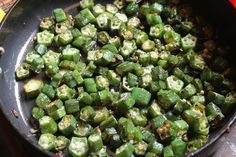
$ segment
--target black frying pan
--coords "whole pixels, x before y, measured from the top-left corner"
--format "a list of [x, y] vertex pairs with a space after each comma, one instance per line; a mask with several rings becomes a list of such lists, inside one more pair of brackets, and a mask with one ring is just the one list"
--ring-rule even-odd
[[[37, 137], [30, 133], [31, 124], [29, 123], [30, 112], [35, 102], [25, 99], [22, 93], [22, 82], [16, 82], [14, 73], [16, 68], [25, 56], [25, 53], [33, 48], [33, 44], [32, 40], [38, 28], [39, 20], [43, 17], [50, 16], [53, 8], [60, 7], [64, 8], [78, 2], [78, 0], [22, 0], [17, 3], [7, 16], [0, 28], [0, 46], [5, 47], [5, 52], [0, 59], [0, 66], [2, 70], [2, 73], [0, 77], [0, 108], [5, 117], [11, 124], [17, 133], [19, 133], [28, 144], [33, 145], [35, 151], [39, 152], [43, 155], [56, 156], [52, 153], [50, 153], [43, 150], [37, 145]], [[227, 0], [216, 1], [212, 0], [205, 1], [201, 0], [193, 1], [195, 11], [205, 16], [206, 19], [222, 31], [222, 41], [232, 46], [232, 50], [236, 50], [235, 37], [236, 39], [236, 12]], [[188, 156], [192, 156], [197, 155], [216, 141], [235, 120], [236, 118], [236, 113], [233, 112], [227, 116], [223, 122], [221, 127], [211, 132], [209, 142], [197, 151]], [[230, 53], [229, 61], [234, 61], [235, 53]], [[231, 64], [232, 68], [236, 64]], [[104, 1], [99, 1], [104, 3]]]

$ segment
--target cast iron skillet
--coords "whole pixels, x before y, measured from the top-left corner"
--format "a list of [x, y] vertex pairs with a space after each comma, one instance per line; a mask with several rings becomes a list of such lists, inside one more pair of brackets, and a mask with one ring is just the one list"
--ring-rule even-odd
[[[39, 151], [41, 149], [42, 155], [55, 156], [53, 153], [50, 153], [43, 150], [37, 145], [37, 137], [30, 133], [31, 125], [28, 118], [30, 118], [30, 112], [35, 101], [30, 101], [24, 98], [24, 95], [22, 91], [22, 86], [23, 82], [16, 82], [14, 73], [16, 68], [24, 58], [26, 52], [33, 49], [33, 38], [38, 29], [39, 20], [43, 17], [50, 16], [53, 8], [60, 7], [64, 8], [78, 2], [78, 0], [46, 0], [42, 1], [38, 0], [22, 0], [17, 3], [7, 16], [0, 28], [0, 46], [5, 47], [5, 52], [0, 59], [0, 66], [2, 69], [2, 73], [0, 77], [0, 108], [9, 122], [11, 123], [15, 130], [17, 132], [30, 144], [34, 146]], [[208, 16], [212, 15], [220, 17], [216, 19], [224, 22], [216, 23], [216, 27], [222, 28], [222, 30], [229, 30], [226, 25], [227, 20], [233, 19], [230, 24], [231, 32], [224, 32], [224, 35], [227, 39], [228, 44], [232, 43], [232, 47], [235, 47], [234, 41], [236, 30], [231, 29], [235, 27], [236, 15], [231, 6], [226, 1], [214, 2], [214, 0], [210, 0], [204, 3], [201, 0], [197, 2], [193, 1], [195, 9], [199, 6], [202, 9], [196, 9], [196, 11], [203, 14], [207, 13], [207, 17], [214, 25], [214, 16]], [[221, 126], [221, 127], [211, 132], [209, 142], [201, 148], [187, 156], [193, 156], [198, 154], [215, 142], [236, 119], [236, 113], [232, 113], [226, 117]], [[213, 9], [211, 6], [211, 2], [215, 3]], [[110, 0], [104, 1], [100, 0], [104, 3]], [[215, 12], [214, 11], [218, 12], [218, 16]], [[228, 58], [234, 58], [233, 56]]]

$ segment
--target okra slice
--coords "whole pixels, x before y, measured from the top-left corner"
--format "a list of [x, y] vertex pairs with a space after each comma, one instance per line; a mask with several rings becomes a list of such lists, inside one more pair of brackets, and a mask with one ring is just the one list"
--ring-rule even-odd
[[65, 48], [62, 52], [62, 56], [64, 60], [68, 60], [76, 62], [79, 62], [80, 60], [80, 51], [78, 49], [74, 48]]
[[47, 46], [43, 44], [38, 44], [35, 46], [35, 50], [38, 54], [42, 55], [46, 53], [47, 51]]
[[89, 146], [88, 143], [87, 138], [83, 137], [73, 137], [72, 136], [71, 141], [68, 148], [69, 154], [74, 157], [86, 157], [89, 150]]
[[76, 99], [70, 99], [65, 101], [65, 106], [64, 104], [66, 112], [68, 114], [72, 114], [78, 112], [79, 112], [80, 108], [79, 101]]
[[121, 113], [126, 113], [128, 110], [129, 109], [133, 107], [135, 103], [135, 100], [130, 93], [126, 93], [122, 94], [120, 99], [119, 99], [117, 103], [117, 107], [118, 111], [123, 112]]
[[63, 81], [71, 88], [73, 88], [77, 86], [77, 82], [74, 78], [72, 74], [72, 72], [67, 72], [65, 73], [64, 73], [63, 77]]
[[80, 114], [80, 119], [85, 122], [92, 121], [96, 113], [94, 109], [92, 109], [94, 108], [90, 106], [86, 106], [82, 108], [81, 107]]
[[76, 93], [76, 91], [68, 87], [67, 85], [63, 84], [63, 85], [58, 88], [57, 87], [56, 93], [57, 97], [62, 100], [66, 100], [70, 99], [74, 97]]
[[160, 143], [156, 141], [151, 141], [153, 142], [149, 143], [148, 147], [148, 151], [153, 153], [159, 156], [162, 154], [163, 150], [163, 145]]
[[110, 116], [106, 119], [100, 123], [100, 127], [102, 131], [103, 130], [107, 128], [115, 127], [117, 125], [117, 121], [115, 117], [112, 115]]
[[154, 41], [147, 39], [149, 40], [144, 41], [142, 45], [142, 50], [146, 52], [150, 52], [150, 51], [154, 50], [155, 46], [155, 45]]
[[224, 115], [222, 113], [220, 108], [213, 103], [209, 103], [206, 107], [206, 114], [208, 121], [210, 124], [210, 125], [214, 127], [215, 126], [217, 126], [224, 117]]
[[174, 139], [175, 138], [176, 138], [178, 131], [178, 129], [176, 125], [172, 122], [168, 120], [165, 120], [162, 126], [156, 129], [156, 132], [162, 141], [170, 141]]
[[30, 65], [27, 63], [23, 63], [19, 65], [16, 70], [16, 78], [20, 80], [28, 78], [30, 74], [30, 70], [28, 69], [30, 69]]
[[38, 107], [33, 107], [33, 110], [32, 108], [31, 113], [32, 117], [38, 120], [44, 116], [45, 116], [45, 111], [42, 109]]
[[126, 14], [122, 13], [119, 13], [119, 12], [115, 14], [115, 18], [116, 17], [124, 23], [128, 22], [128, 18]]
[[62, 119], [58, 124], [58, 127], [61, 133], [65, 135], [71, 135], [75, 129], [77, 124], [77, 122], [74, 116], [72, 115], [65, 115]]
[[162, 115], [161, 108], [159, 104], [158, 104], [156, 100], [153, 100], [151, 103], [151, 104], [148, 109], [148, 113], [154, 118], [160, 115]]
[[87, 25], [81, 28], [81, 32], [83, 36], [90, 38], [94, 38], [97, 33], [97, 28], [94, 26], [96, 25], [90, 24]]
[[77, 125], [77, 126], [73, 133], [75, 136], [82, 137], [86, 137], [90, 135], [93, 129], [91, 125], [81, 122]]
[[66, 45], [72, 42], [73, 40], [73, 35], [70, 30], [66, 30], [68, 31], [63, 32], [58, 35], [58, 42], [63, 45]]
[[134, 154], [140, 156], [145, 155], [146, 151], [147, 151], [148, 145], [146, 142], [142, 141], [134, 145]]
[[23, 88], [24, 88], [24, 90], [28, 97], [33, 97], [37, 96], [40, 92], [41, 87], [42, 89], [43, 83], [41, 80], [32, 79], [30, 80], [25, 84]]
[[191, 84], [187, 85], [184, 89], [181, 90], [180, 94], [182, 98], [187, 98], [192, 96], [197, 92], [195, 86]]
[[53, 18], [54, 17], [47, 17], [45, 18], [44, 18], [41, 20], [39, 25], [41, 30], [50, 30], [53, 26], [55, 23], [55, 22]]
[[133, 98], [134, 99], [136, 104], [139, 105], [148, 105], [150, 101], [151, 97], [151, 93], [143, 88], [141, 88], [135, 87], [134, 89], [133, 87], [132, 94], [131, 94]]
[[61, 8], [57, 8], [53, 10], [53, 13], [56, 20], [56, 22], [62, 22], [66, 20], [67, 18], [67, 17], [63, 9]]
[[44, 150], [48, 150], [49, 151], [55, 149], [55, 145], [56, 137], [53, 135], [49, 133], [44, 133], [46, 134], [41, 134], [39, 138], [38, 143]]
[[126, 143], [124, 144], [118, 148], [117, 148], [115, 153], [115, 157], [130, 157], [134, 151], [134, 146], [133, 145], [129, 143]]
[[129, 40], [131, 41], [127, 40], [124, 40], [123, 43], [123, 45], [120, 50], [120, 54], [124, 57], [126, 57], [124, 58], [128, 57], [134, 53], [137, 48], [136, 44], [134, 40]]
[[158, 95], [158, 101], [162, 108], [164, 109], [168, 109], [170, 108], [180, 99], [178, 95], [174, 92], [170, 90], [160, 90], [157, 95]]
[[127, 23], [127, 26], [130, 27], [138, 28], [141, 24], [141, 22], [139, 18], [137, 17], [132, 17], [131, 19], [130, 17]]
[[70, 142], [70, 140], [64, 136], [58, 136], [55, 141], [55, 150], [57, 151], [61, 151], [65, 149], [66, 149]]
[[170, 76], [166, 79], [167, 84], [167, 88], [176, 92], [182, 91], [180, 90], [183, 88], [184, 84], [184, 82], [178, 78], [172, 75]]
[[89, 146], [91, 150], [96, 151], [100, 151], [98, 150], [102, 149], [103, 145], [103, 143], [101, 135], [97, 134], [93, 134], [89, 136], [88, 139]]
[[145, 126], [147, 123], [147, 118], [143, 115], [141, 113], [139, 109], [134, 107], [134, 108], [129, 109], [127, 113], [127, 117], [133, 121], [134, 125], [139, 126]]
[[57, 131], [58, 127], [57, 126], [57, 122], [56, 124], [55, 120], [48, 116], [43, 116], [43, 117], [39, 119], [39, 126], [41, 133], [44, 133], [42, 134], [46, 133], [55, 134]]
[[135, 2], [130, 2], [127, 6], [126, 5], [125, 12], [130, 16], [137, 14], [139, 10], [139, 4]]
[[36, 39], [37, 37], [37, 43], [39, 44], [43, 44], [47, 46], [51, 46], [54, 38], [54, 34], [49, 32], [50, 31], [45, 30], [44, 31], [37, 33]]
[[99, 42], [104, 45], [105, 44], [107, 44], [108, 43], [110, 39], [110, 35], [105, 31], [102, 31], [98, 33], [98, 42]]
[[94, 122], [92, 123], [98, 124], [107, 119], [109, 115], [109, 112], [107, 108], [105, 107], [97, 107], [99, 108], [95, 108], [95, 114], [92, 121]]
[[55, 93], [56, 93], [53, 87], [54, 86], [52, 86], [48, 84], [44, 84], [40, 90], [41, 92], [45, 94], [51, 99], [53, 99], [55, 97]]
[[104, 10], [106, 9], [104, 5], [100, 4], [96, 4], [92, 9], [92, 11], [94, 15], [95, 17], [96, 15], [96, 17], [106, 11]]
[[181, 44], [184, 51], [186, 51], [190, 49], [194, 49], [196, 45], [197, 41], [197, 38], [194, 36], [190, 34], [187, 35], [181, 39]]
[[179, 128], [178, 129], [177, 137], [182, 137], [186, 134], [187, 134], [189, 127], [188, 123], [186, 121], [182, 120], [176, 120], [178, 121], [174, 121], [175, 125]]
[[75, 18], [76, 23], [81, 27], [82, 27], [88, 24], [89, 23], [93, 23], [97, 20], [96, 19], [92, 13], [92, 12], [87, 8], [84, 9], [79, 12], [80, 13], [76, 15]]
[[51, 50], [50, 50], [41, 57], [44, 59], [45, 65], [50, 65], [54, 63], [57, 64], [59, 64], [61, 54], [59, 53], [57, 53]]
[[104, 12], [102, 13], [96, 18], [96, 22], [99, 29], [102, 30], [107, 30], [109, 27], [109, 20], [114, 16], [110, 13], [108, 12]]
[[163, 152], [163, 157], [175, 157], [173, 150], [171, 145], [164, 147]]
[[119, 85], [121, 81], [121, 77], [117, 74], [116, 74], [114, 70], [109, 70], [107, 74], [107, 76], [109, 80], [111, 85], [115, 86], [119, 86]]
[[97, 87], [94, 79], [92, 78], [86, 78], [88, 79], [84, 79], [84, 83], [86, 91], [89, 93], [93, 93], [97, 92]]
[[40, 93], [37, 97], [35, 101], [38, 107], [43, 108], [41, 109], [46, 109], [46, 107], [50, 102], [51, 104], [51, 102], [50, 98], [46, 95], [42, 93]]
[[81, 0], [80, 3], [80, 7], [83, 9], [87, 8], [92, 9], [94, 5], [94, 0]]
[[93, 157], [107, 157], [108, 156], [107, 147], [105, 146], [103, 146], [99, 151], [90, 153], [90, 156]]
[[219, 106], [221, 106], [225, 103], [225, 99], [224, 95], [217, 93], [218, 92], [209, 91], [207, 95], [207, 100], [212, 102]]
[[106, 4], [106, 11], [112, 14], [116, 14], [118, 11], [118, 9], [115, 5], [111, 4]]

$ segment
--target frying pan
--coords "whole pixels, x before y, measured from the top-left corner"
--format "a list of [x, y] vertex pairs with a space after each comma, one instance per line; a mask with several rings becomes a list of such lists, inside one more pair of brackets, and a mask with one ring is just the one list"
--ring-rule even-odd
[[[26, 141], [29, 146], [33, 146], [34, 151], [39, 153], [42, 156], [55, 156], [55, 154], [42, 150], [37, 144], [37, 137], [29, 131], [32, 126], [29, 120], [30, 116], [30, 112], [35, 102], [25, 99], [22, 88], [23, 82], [16, 82], [14, 73], [16, 68], [21, 62], [25, 56], [26, 52], [33, 49], [33, 38], [38, 29], [39, 20], [43, 17], [51, 16], [53, 8], [60, 7], [64, 8], [78, 2], [78, 0], [23, 0], [17, 2], [5, 19], [3, 23], [0, 27], [0, 46], [4, 47], [5, 53], [0, 58], [0, 67], [3, 71], [0, 75], [0, 108], [3, 114], [12, 126], [17, 134]], [[231, 67], [235, 67], [235, 53], [232, 52], [236, 50], [236, 12], [227, 0], [210, 0], [206, 1], [202, 0], [192, 1], [191, 2], [195, 11], [199, 14], [203, 15], [211, 24], [220, 30], [222, 43], [225, 43], [232, 47], [228, 57]], [[214, 143], [236, 119], [236, 113], [233, 112], [227, 116], [219, 128], [211, 132], [208, 143], [196, 151], [188, 155], [188, 157], [198, 155], [205, 149]], [[103, 1], [105, 0], [99, 2], [109, 2], [109, 0]]]

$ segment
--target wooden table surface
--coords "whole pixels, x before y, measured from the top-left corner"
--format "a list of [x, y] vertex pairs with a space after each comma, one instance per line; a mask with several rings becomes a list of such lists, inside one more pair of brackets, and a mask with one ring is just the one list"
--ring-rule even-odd
[[[6, 120], [0, 111], [0, 156], [3, 157], [29, 157], [36, 156], [34, 152], [29, 151], [29, 147], [28, 150], [24, 146], [24, 141], [21, 140], [19, 136], [15, 132]], [[199, 157], [236, 157], [236, 123], [234, 123], [230, 129], [230, 133], [225, 133], [218, 141], [206, 150], [201, 154], [200, 153]], [[7, 12], [14, 3], [17, 0], [0, 0], [0, 8]]]

